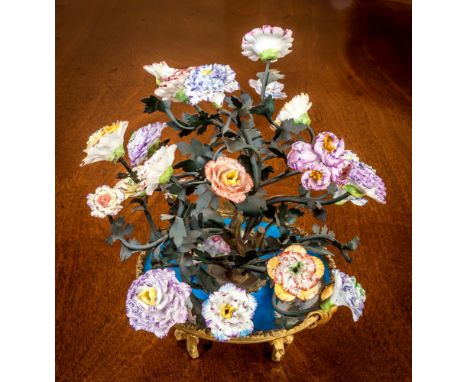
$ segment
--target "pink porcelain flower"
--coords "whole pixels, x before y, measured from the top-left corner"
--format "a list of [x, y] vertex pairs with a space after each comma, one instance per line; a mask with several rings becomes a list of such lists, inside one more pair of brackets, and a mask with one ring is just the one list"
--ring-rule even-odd
[[320, 157], [314, 152], [311, 144], [306, 143], [302, 141], [296, 141], [291, 147], [291, 151], [288, 153], [287, 160], [288, 167], [301, 172], [311, 168], [314, 165], [320, 162]]
[[330, 167], [334, 167], [338, 165], [343, 161], [341, 157], [344, 152], [344, 141], [340, 139], [334, 134], [330, 132], [322, 132], [317, 135], [316, 140], [314, 146], [314, 150], [321, 158], [324, 164]]
[[331, 175], [332, 175], [330, 170], [327, 166], [322, 163], [313, 165], [308, 171], [303, 173], [301, 180], [302, 184], [305, 189], [311, 190], [322, 190], [327, 189], [331, 181]]
[[211, 183], [212, 190], [217, 195], [225, 198], [237, 203], [241, 203], [246, 199], [246, 195], [253, 187], [253, 182], [251, 176], [247, 173], [245, 169], [237, 160], [227, 157], [221, 157], [214, 161], [209, 161], [205, 166], [205, 173], [207, 178]]
[[205, 241], [203, 245], [203, 249], [213, 257], [225, 255], [228, 255], [231, 251], [229, 244], [225, 242], [221, 235], [214, 235], [209, 237], [205, 240]]

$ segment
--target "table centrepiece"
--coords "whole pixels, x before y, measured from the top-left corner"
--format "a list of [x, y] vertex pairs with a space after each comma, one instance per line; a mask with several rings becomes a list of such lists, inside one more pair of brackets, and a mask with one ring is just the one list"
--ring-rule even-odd
[[[194, 358], [199, 356], [197, 344], [200, 339], [241, 344], [268, 342], [273, 346], [273, 360], [279, 362], [295, 333], [327, 322], [339, 306], [349, 307], [355, 322], [361, 316], [366, 298], [364, 290], [356, 279], [338, 270], [334, 260], [335, 252], [351, 263], [350, 252], [358, 247], [358, 237], [342, 243], [325, 224], [326, 206], [350, 203], [363, 207], [369, 198], [385, 204], [386, 187], [374, 169], [360, 160], [356, 154], [345, 148], [345, 141], [330, 131], [315, 133], [308, 112], [312, 105], [307, 94], [302, 93], [291, 98], [276, 112], [275, 101], [288, 98], [281, 82], [285, 76], [270, 66], [291, 52], [293, 31], [278, 27], [264, 26], [248, 32], [242, 39], [242, 54], [253, 61], [263, 61], [265, 69], [248, 82], [256, 93], [253, 97], [240, 89], [235, 73], [229, 65], [210, 64], [182, 69], [171, 68], [165, 61], [143, 67], [156, 78], [155, 94], [143, 99], [145, 113], [165, 116], [166, 122], [154, 122], [133, 132], [124, 150], [124, 136], [129, 122], [120, 121], [104, 126], [89, 137], [82, 165], [103, 161], [119, 162], [126, 171], [117, 174], [118, 181], [112, 186], [102, 185], [86, 198], [93, 217], [107, 218], [111, 226], [108, 243], [120, 243], [120, 257], [123, 262], [134, 254], [138, 255], [137, 277], [127, 292], [126, 311], [131, 326], [136, 330], [145, 330], [162, 339], [174, 326], [176, 339], [186, 341], [188, 353]], [[124, 207], [130, 213], [143, 214], [150, 233], [146, 243], [141, 243], [132, 236], [134, 227], [126, 222], [121, 213]], [[296, 226], [296, 220], [306, 213], [312, 213], [317, 221], [308, 231]], [[152, 195], [163, 195], [168, 208], [160, 211], [150, 207], [148, 201]], [[292, 195], [274, 195], [276, 182], [288, 182], [296, 192]], [[171, 107], [172, 103], [182, 103], [193, 108], [194, 112], [175, 117]], [[166, 127], [174, 128], [182, 139], [174, 144], [163, 135]], [[263, 121], [265, 128], [261, 131], [255, 126]], [[175, 162], [176, 153], [184, 159]]]

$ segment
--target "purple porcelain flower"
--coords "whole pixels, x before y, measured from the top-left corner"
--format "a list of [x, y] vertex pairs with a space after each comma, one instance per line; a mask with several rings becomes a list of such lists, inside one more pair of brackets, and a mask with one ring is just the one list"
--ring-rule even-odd
[[150, 153], [161, 136], [162, 130], [166, 127], [166, 123], [155, 122], [157, 123], [150, 124], [140, 128], [132, 134], [128, 143], [127, 148], [132, 167], [141, 164], [147, 157], [149, 153]]
[[192, 292], [190, 286], [177, 280], [174, 271], [169, 269], [157, 269], [148, 271], [133, 282], [128, 291], [126, 303], [127, 314], [131, 326], [136, 330], [143, 330], [151, 332], [160, 338], [166, 336], [172, 326], [179, 323], [184, 323], [188, 317], [186, 302]]
[[353, 166], [351, 162], [343, 160], [333, 167], [329, 167], [331, 174], [331, 178], [332, 182], [333, 182], [339, 186], [343, 186], [348, 183], [349, 179], [349, 176]]
[[221, 255], [226, 255], [230, 254], [231, 250], [230, 246], [224, 240], [220, 235], [214, 235], [209, 237], [208, 237], [204, 243], [203, 244], [203, 249], [213, 257]]
[[359, 283], [357, 283], [356, 279], [336, 269], [332, 270], [335, 280], [334, 288], [332, 296], [330, 298], [331, 304], [338, 306], [347, 306], [352, 312], [354, 321], [357, 321], [362, 315], [366, 298], [365, 291]]
[[331, 181], [331, 172], [329, 168], [322, 163], [314, 164], [310, 169], [303, 173], [301, 180], [303, 187], [308, 190], [322, 190], [326, 189], [329, 185]]
[[386, 187], [382, 179], [378, 176], [373, 168], [362, 162], [353, 162], [349, 177], [349, 182], [344, 188], [352, 194], [356, 190], [364, 195], [353, 194], [358, 197], [366, 195], [385, 205], [386, 201]]
[[321, 158], [324, 164], [329, 167], [334, 167], [338, 165], [343, 161], [341, 157], [344, 151], [344, 141], [340, 139], [334, 134], [330, 132], [322, 132], [317, 135], [316, 140], [314, 146], [314, 150]]
[[288, 154], [287, 159], [287, 163], [289, 167], [297, 171], [304, 171], [310, 169], [314, 165], [320, 162], [319, 156], [314, 152], [311, 144], [306, 143], [302, 141], [297, 141], [291, 146], [291, 150]]

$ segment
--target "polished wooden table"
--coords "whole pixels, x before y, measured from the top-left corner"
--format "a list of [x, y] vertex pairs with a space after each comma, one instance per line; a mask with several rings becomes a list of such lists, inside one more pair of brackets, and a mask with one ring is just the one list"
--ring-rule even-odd
[[[56, 372], [58, 381], [174, 381], [193, 380], [216, 381], [410, 381], [411, 367], [411, 5], [404, 1], [243, 1], [69, 0], [57, 0], [56, 31], [56, 324]], [[154, 81], [141, 66], [164, 59], [175, 68], [214, 62], [231, 64], [243, 88], [262, 66], [240, 55], [240, 40], [246, 31], [266, 23], [288, 27], [294, 30], [294, 52], [273, 65], [285, 74], [286, 91], [291, 97], [305, 90], [312, 99], [311, 119], [316, 131], [330, 130], [345, 138], [346, 144], [377, 169], [388, 185], [388, 205], [373, 202], [362, 208], [350, 204], [328, 208], [328, 225], [343, 241], [359, 234], [363, 241], [350, 266], [337, 258], [339, 267], [358, 278], [367, 291], [368, 298], [363, 318], [355, 325], [348, 310], [340, 309], [330, 323], [316, 330], [305, 331], [298, 335], [280, 364], [273, 364], [265, 353], [270, 349], [262, 344], [246, 346], [215, 344], [209, 350], [201, 348], [201, 359], [190, 360], [183, 348], [172, 336], [160, 341], [147, 332], [133, 332], [125, 315], [126, 290], [134, 278], [135, 257], [121, 265], [117, 247], [108, 247], [104, 240], [108, 233], [107, 221], [90, 217], [85, 197], [101, 184], [114, 184], [118, 167], [109, 163], [100, 163], [79, 168], [88, 135], [103, 125], [118, 119], [130, 121], [130, 131], [163, 116], [144, 115], [139, 100], [154, 91]], [[278, 193], [295, 192], [294, 181], [273, 190]], [[154, 197], [150, 208], [164, 213], [165, 203]], [[310, 216], [299, 223], [308, 230], [314, 219]], [[130, 221], [143, 222], [138, 214], [132, 214]], [[177, 137], [168, 128], [169, 138]]]

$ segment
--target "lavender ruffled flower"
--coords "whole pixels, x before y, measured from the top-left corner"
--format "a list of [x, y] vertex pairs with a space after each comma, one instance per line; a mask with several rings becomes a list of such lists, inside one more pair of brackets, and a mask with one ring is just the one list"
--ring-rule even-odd
[[314, 146], [314, 150], [321, 158], [324, 164], [329, 167], [334, 167], [338, 165], [343, 161], [341, 157], [344, 151], [344, 141], [340, 139], [334, 134], [330, 132], [322, 132], [317, 135], [316, 140]]
[[152, 333], [161, 338], [166, 336], [172, 326], [176, 324], [186, 322], [188, 317], [188, 313], [186, 304], [191, 292], [190, 286], [177, 280], [174, 271], [169, 269], [157, 269], [148, 271], [133, 282], [128, 291], [126, 303], [127, 314], [131, 326], [136, 330], [144, 330]]
[[156, 122], [142, 127], [133, 133], [128, 143], [127, 148], [132, 167], [141, 164], [145, 160], [152, 149], [154, 149], [156, 144], [161, 136], [162, 130], [166, 127], [165, 123]]
[[236, 75], [229, 65], [211, 64], [194, 68], [189, 74], [184, 83], [185, 93], [192, 105], [195, 105], [204, 100], [214, 103], [218, 106], [222, 105], [226, 92], [232, 92], [239, 89], [239, 85], [235, 78]]
[[336, 269], [332, 270], [335, 279], [334, 290], [330, 300], [333, 305], [340, 306], [347, 306], [352, 312], [353, 320], [356, 321], [360, 318], [363, 312], [366, 296], [365, 291], [359, 283], [357, 283], [356, 279]]
[[209, 237], [208, 237], [204, 243], [203, 244], [203, 249], [213, 257], [222, 255], [221, 256], [230, 254], [231, 250], [230, 246], [224, 240], [220, 235], [214, 235]]
[[331, 173], [329, 168], [322, 163], [314, 164], [310, 169], [303, 173], [301, 180], [303, 187], [308, 190], [325, 190], [329, 185], [331, 181]]
[[[349, 192], [355, 196], [363, 196], [365, 195], [372, 198], [381, 203], [386, 204], [386, 187], [382, 179], [378, 176], [373, 168], [362, 162], [355, 162], [352, 163], [352, 168], [349, 175], [349, 182], [344, 188]], [[364, 195], [356, 195], [356, 190]]]
[[309, 169], [315, 164], [319, 163], [320, 159], [318, 155], [314, 152], [311, 144], [306, 143], [302, 141], [296, 141], [291, 147], [291, 151], [288, 153], [287, 160], [288, 167], [301, 172]]

